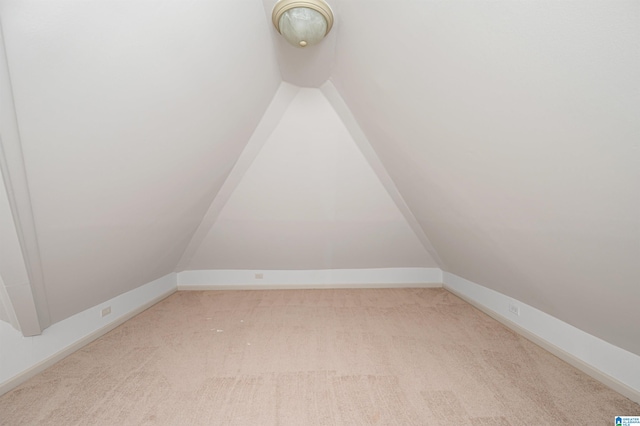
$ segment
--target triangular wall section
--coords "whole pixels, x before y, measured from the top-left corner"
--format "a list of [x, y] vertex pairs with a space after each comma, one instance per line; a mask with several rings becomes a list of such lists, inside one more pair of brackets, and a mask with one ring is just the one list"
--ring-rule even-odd
[[181, 262], [184, 270], [218, 269], [320, 269], [402, 267], [436, 267], [436, 263], [424, 247], [358, 147], [338, 115], [321, 90], [305, 88], [298, 90], [278, 122], [220, 210], [208, 231], [201, 229], [201, 240], [191, 256]]

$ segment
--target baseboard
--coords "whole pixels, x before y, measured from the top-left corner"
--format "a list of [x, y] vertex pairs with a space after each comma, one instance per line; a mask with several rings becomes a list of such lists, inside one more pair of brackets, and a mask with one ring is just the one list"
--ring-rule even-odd
[[[512, 299], [491, 290], [475, 284], [449, 273], [444, 273], [444, 289], [459, 297], [512, 330], [566, 362], [635, 402], [640, 404], [640, 391], [618, 378], [595, 366], [579, 356], [553, 343], [544, 337], [513, 321], [480, 301], [462, 288], [458, 283], [462, 282], [467, 286], [477, 286], [482, 288], [474, 288], [475, 292], [487, 292], [486, 296], [491, 293], [490, 297], [495, 299], [500, 298], [500, 302], [506, 306]], [[609, 351], [611, 362], [618, 370], [622, 369], [628, 373], [624, 378], [633, 377], [640, 369], [640, 358], [635, 355], [602, 341], [579, 330], [575, 329], [579, 339], [591, 339], [598, 341], [598, 345], [588, 345], [584, 347], [590, 348], [594, 346], [605, 347], [604, 351]], [[553, 322], [557, 322], [559, 326], [556, 330], [574, 328], [551, 316]], [[536, 309], [517, 301], [520, 308], [526, 307], [529, 313], [535, 313]], [[570, 341], [577, 336], [566, 335], [565, 340]], [[616, 362], [616, 358], [624, 358], [623, 362]], [[548, 315], [538, 311], [542, 315], [549, 317]]]
[[[78, 338], [72, 338], [72, 342], [54, 350], [55, 351], [27, 368], [14, 375], [0, 384], [0, 396], [25, 382], [35, 375], [52, 366], [64, 358], [112, 330], [177, 291], [175, 273], [167, 276], [99, 305], [61, 322], [53, 325], [44, 331], [43, 335], [25, 338], [21, 340], [36, 339], [41, 338], [51, 340], [55, 338], [56, 334], [65, 334], [67, 337], [74, 332], [69, 330], [69, 324], [83, 320], [84, 315], [91, 314], [97, 317], [101, 308], [106, 305], [117, 307], [120, 300], [120, 305], [125, 305], [122, 313], [98, 328]], [[128, 293], [137, 292], [137, 298], [158, 289], [151, 298], [146, 298], [145, 303], [137, 304], [131, 309], [127, 309], [127, 305], [135, 302], [136, 297], [127, 297]], [[28, 358], [32, 358], [34, 354], [23, 354]], [[127, 303], [122, 303], [122, 299], [128, 299]], [[31, 349], [33, 345], [25, 345]]]
[[186, 271], [178, 272], [178, 289], [183, 290], [284, 289], [312, 289], [345, 288], [442, 287], [442, 271], [438, 268], [417, 268], [382, 268], [348, 269], [302, 270], [208, 270]]
[[247, 284], [227, 285], [182, 285], [178, 287], [178, 291], [227, 290], [277, 290], [300, 289], [363, 289], [386, 288], [441, 288], [443, 283], [382, 283], [378, 284], [374, 283], [347, 283], [345, 284], [330, 284], [321, 286], [313, 284], [276, 284], [254, 285]]

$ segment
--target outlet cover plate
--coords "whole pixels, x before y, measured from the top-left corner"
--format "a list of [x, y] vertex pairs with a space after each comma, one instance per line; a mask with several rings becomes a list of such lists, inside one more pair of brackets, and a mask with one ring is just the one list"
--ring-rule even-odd
[[520, 314], [519, 310], [519, 306], [516, 305], [512, 303], [509, 303], [509, 312], [517, 316], [521, 315]]

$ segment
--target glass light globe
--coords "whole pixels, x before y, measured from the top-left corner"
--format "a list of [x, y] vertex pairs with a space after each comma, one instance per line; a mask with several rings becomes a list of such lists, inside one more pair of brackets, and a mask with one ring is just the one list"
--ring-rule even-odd
[[301, 7], [290, 9], [283, 13], [279, 21], [279, 28], [281, 33], [289, 43], [297, 47], [304, 47], [315, 44], [322, 40], [325, 36], [327, 32], [327, 22], [324, 16], [317, 11], [309, 8]]

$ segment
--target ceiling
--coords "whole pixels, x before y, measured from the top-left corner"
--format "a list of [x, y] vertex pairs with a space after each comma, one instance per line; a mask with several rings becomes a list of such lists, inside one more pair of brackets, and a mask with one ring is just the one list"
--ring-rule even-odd
[[[53, 323], [173, 271], [188, 269], [303, 269], [399, 266], [436, 266], [519, 300], [620, 347], [640, 355], [640, 261], [640, 3], [636, 1], [395, 1], [332, 0], [337, 23], [321, 44], [303, 50], [290, 47], [272, 28], [269, 15], [275, 0], [38, 1], [0, 0], [3, 45], [0, 124], [4, 154], [3, 173], [11, 178], [9, 189], [37, 304]], [[398, 249], [390, 252], [383, 242], [392, 240]], [[2, 280], [11, 280], [0, 262]]]

